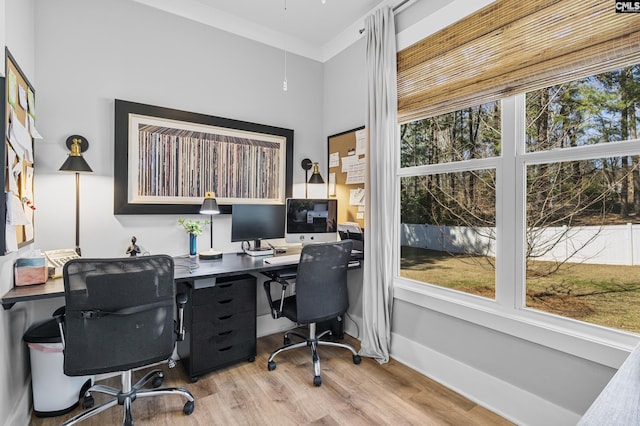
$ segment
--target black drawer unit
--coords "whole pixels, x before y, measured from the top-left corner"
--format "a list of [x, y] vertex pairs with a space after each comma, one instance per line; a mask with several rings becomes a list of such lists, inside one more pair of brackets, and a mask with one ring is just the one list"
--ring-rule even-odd
[[177, 292], [187, 294], [188, 299], [184, 314], [185, 330], [185, 339], [177, 343], [178, 353], [187, 372], [192, 381], [196, 381], [203, 374], [243, 361], [254, 362], [256, 354], [256, 279], [253, 275], [244, 274], [228, 277], [199, 279], [177, 283]]

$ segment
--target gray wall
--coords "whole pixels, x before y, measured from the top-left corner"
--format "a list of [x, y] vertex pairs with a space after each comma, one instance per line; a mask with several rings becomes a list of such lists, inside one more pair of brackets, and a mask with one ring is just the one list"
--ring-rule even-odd
[[365, 59], [365, 39], [362, 38], [357, 42], [329, 60], [324, 65], [324, 124], [325, 134], [328, 136], [365, 125], [366, 101], [366, 75], [364, 67]]
[[[75, 132], [87, 137], [91, 145], [85, 156], [95, 173], [81, 176], [81, 246], [85, 256], [123, 255], [132, 235], [136, 235], [138, 243], [153, 253], [184, 254], [187, 250], [187, 235], [176, 225], [177, 216], [113, 216], [113, 168], [114, 98], [281, 127], [294, 129], [294, 166], [306, 157], [325, 159], [322, 124], [323, 118], [322, 63], [291, 55], [288, 61], [289, 92], [282, 92], [283, 52], [131, 1], [119, 0], [107, 2], [63, 0], [54, 2], [39, 2], [36, 12], [36, 46], [37, 68], [41, 77], [38, 89], [39, 126], [46, 139], [38, 144], [36, 153], [38, 202], [48, 223], [37, 229], [37, 245], [44, 249], [73, 245], [74, 176], [56, 172], [65, 158], [64, 140]], [[220, 215], [214, 219], [215, 247], [226, 252], [238, 249], [239, 245], [230, 243], [229, 216]], [[304, 173], [301, 167], [294, 167], [294, 194], [301, 194]], [[197, 240], [200, 248], [208, 247], [209, 237], [205, 235]], [[47, 212], [58, 212], [53, 218]]]
[[[88, 138], [91, 147], [85, 156], [95, 173], [81, 176], [81, 245], [84, 256], [123, 256], [132, 235], [136, 236], [139, 244], [152, 253], [183, 254], [187, 252], [187, 235], [177, 224], [178, 215], [113, 216], [113, 164], [114, 98], [294, 129], [294, 195], [302, 195], [304, 172], [298, 165], [304, 157], [324, 159], [325, 153], [322, 134], [322, 63], [289, 54], [288, 63], [289, 92], [282, 92], [283, 52], [131, 1], [95, 2], [70, 1], [40, 2], [36, 12], [37, 38], [37, 66], [40, 71], [38, 104], [41, 132], [47, 137], [37, 148], [37, 186], [38, 202], [46, 218], [46, 225], [37, 229], [37, 245], [43, 249], [73, 245], [73, 176], [56, 172], [65, 157], [64, 142], [67, 136], [78, 133]], [[214, 247], [226, 252], [239, 250], [239, 243], [230, 243], [230, 215], [221, 215], [214, 218]], [[198, 239], [199, 248], [209, 247], [208, 232]], [[260, 297], [259, 313], [268, 313], [266, 302]]]

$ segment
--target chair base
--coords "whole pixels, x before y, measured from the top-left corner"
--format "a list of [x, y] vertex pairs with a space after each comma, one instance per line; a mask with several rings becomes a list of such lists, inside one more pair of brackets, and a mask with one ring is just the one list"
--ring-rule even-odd
[[330, 330], [325, 331], [316, 337], [316, 323], [309, 323], [309, 335], [305, 336], [294, 331], [288, 331], [284, 337], [285, 342], [289, 342], [289, 335], [291, 334], [303, 339], [303, 342], [293, 343], [287, 343], [282, 347], [271, 353], [267, 365], [269, 371], [275, 370], [276, 366], [274, 358], [282, 352], [307, 346], [311, 348], [314, 370], [314, 375], [313, 384], [321, 387], [322, 381], [320, 374], [320, 359], [317, 351], [318, 346], [330, 346], [343, 348], [351, 351], [354, 364], [361, 364], [361, 358], [350, 344], [324, 340], [320, 340], [325, 336], [331, 334]]
[[[131, 403], [137, 398], [142, 398], [165, 395], [182, 395], [187, 401], [183, 408], [183, 413], [187, 415], [191, 414], [194, 410], [195, 406], [195, 400], [188, 390], [181, 388], [158, 388], [162, 383], [164, 376], [163, 371], [158, 369], [150, 372], [133, 385], [131, 384], [132, 376], [131, 370], [121, 372], [121, 385], [122, 389], [117, 389], [109, 386], [101, 385], [95, 385], [91, 387], [86, 391], [83, 402], [83, 408], [91, 408], [77, 415], [63, 423], [63, 425], [73, 425], [79, 422], [102, 412], [116, 405], [123, 405], [123, 426], [129, 426], [133, 425], [133, 419], [131, 409]], [[114, 398], [100, 405], [94, 407], [92, 392], [98, 392], [113, 396]], [[151, 381], [154, 389], [140, 389], [145, 385]]]

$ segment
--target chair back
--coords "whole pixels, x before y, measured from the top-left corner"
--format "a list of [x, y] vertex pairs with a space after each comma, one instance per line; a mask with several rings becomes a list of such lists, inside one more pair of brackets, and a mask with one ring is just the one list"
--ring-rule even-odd
[[352, 246], [352, 241], [348, 240], [337, 242], [310, 244], [303, 247], [297, 272], [296, 287], [297, 322], [303, 324], [321, 321], [334, 318], [345, 313], [349, 307], [347, 285], [347, 272]]
[[173, 259], [165, 255], [106, 259], [79, 258], [67, 262], [63, 269], [66, 310], [63, 324], [64, 336], [64, 373], [70, 376], [122, 371], [168, 359], [172, 355], [174, 347], [174, 316], [175, 296]]

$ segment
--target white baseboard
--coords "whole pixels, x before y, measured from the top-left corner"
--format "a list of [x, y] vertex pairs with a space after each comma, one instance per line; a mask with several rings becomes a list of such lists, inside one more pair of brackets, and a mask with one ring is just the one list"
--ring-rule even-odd
[[396, 334], [392, 334], [391, 355], [394, 359], [404, 364], [426, 376], [457, 392], [470, 400], [519, 425], [539, 426], [552, 424], [557, 426], [566, 425], [575, 425], [580, 418], [580, 414], [575, 413], [510, 384], [428, 348]]

